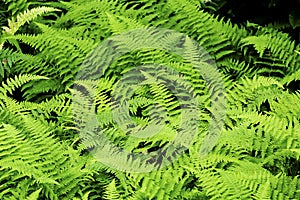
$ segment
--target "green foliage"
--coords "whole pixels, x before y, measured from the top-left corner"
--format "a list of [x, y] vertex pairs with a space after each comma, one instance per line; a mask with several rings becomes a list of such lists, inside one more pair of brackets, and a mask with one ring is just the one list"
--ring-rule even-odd
[[8, 77], [12, 70], [13, 64], [23, 55], [18, 54], [18, 53], [13, 51], [13, 50], [6, 49], [2, 49], [1, 51], [0, 49], [1, 54], [0, 55], [0, 80], [1, 80], [6, 77]]
[[43, 14], [44, 13], [53, 11], [57, 11], [59, 10], [49, 7], [37, 7], [39, 8], [34, 8], [30, 10], [26, 10], [25, 12], [20, 14], [16, 16], [16, 19], [8, 20], [8, 27], [2, 27], [7, 34], [14, 35], [21, 26], [37, 17], [38, 16]]
[[[6, 0], [0, 3], [0, 25], [4, 27], [0, 37], [0, 199], [155, 199], [159, 200], [172, 199], [300, 199], [300, 103], [300, 46], [289, 29], [287, 24], [281, 26], [277, 21], [261, 23], [265, 20], [238, 20], [234, 17], [236, 3], [232, 4], [231, 13], [227, 9], [231, 1], [167, 0], [163, 1], [153, 0], [125, 1], [121, 0], [93, 0], [88, 3], [82, 0], [60, 1], [16, 1]], [[113, 41], [107, 49], [97, 49], [98, 45], [110, 37], [133, 29], [155, 27], [177, 30], [195, 40], [214, 60], [222, 79], [226, 92], [226, 114], [225, 125], [218, 128], [222, 131], [216, 145], [207, 156], [201, 157], [202, 144], [212, 121], [212, 101], [220, 98], [216, 92], [219, 86], [213, 87], [205, 77], [198, 76], [199, 71], [191, 65], [195, 54], [192, 43], [188, 40], [181, 39], [186, 59], [160, 48], [140, 49], [121, 55], [116, 61], [113, 56], [97, 57], [90, 53], [95, 49], [104, 54], [116, 49], [126, 49], [144, 45], [137, 43], [139, 38], [119, 37], [119, 41]], [[90, 103], [85, 98], [88, 92], [93, 96], [94, 111], [99, 125], [97, 133], [83, 141], [78, 132], [81, 127], [77, 124], [84, 122], [92, 125], [94, 121], [82, 107], [89, 108]], [[138, 168], [141, 160], [159, 164], [158, 148], [165, 159], [173, 160], [170, 164], [153, 171], [136, 173], [131, 171], [123, 172], [115, 169], [126, 164], [133, 168]], [[175, 153], [169, 149], [182, 124], [194, 123], [197, 127], [190, 146], [184, 142], [190, 138], [182, 138], [177, 144], [186, 147]], [[194, 92], [199, 112], [195, 120], [186, 119], [179, 100], [184, 98], [183, 89]], [[175, 34], [162, 34], [150, 30], [142, 34], [155, 47], [160, 47], [159, 41], [175, 42], [179, 36]], [[148, 131], [149, 137], [139, 137], [148, 125], [157, 124], [161, 119], [166, 121], [163, 127]], [[141, 155], [137, 159], [127, 156], [108, 145], [107, 140], [123, 150]], [[90, 153], [107, 152], [102, 158], [108, 163], [114, 162], [115, 166], [108, 166], [104, 163], [99, 163]], [[117, 124], [116, 115], [129, 118], [132, 124]], [[118, 108], [114, 98], [126, 103], [127, 111]], [[149, 64], [156, 64], [140, 72], [138, 79], [134, 70]], [[202, 63], [209, 63], [210, 59], [203, 54]], [[217, 76], [207, 69], [199, 73]], [[270, 7], [272, 1], [267, 1], [259, 6]], [[296, 30], [298, 21], [294, 17], [292, 25]], [[167, 72], [158, 67], [164, 65], [170, 68]], [[128, 89], [125, 84], [136, 86]], [[85, 71], [80, 71], [82, 66], [87, 67]], [[138, 80], [142, 80], [143, 84], [138, 86]], [[108, 67], [101, 69], [108, 62]], [[182, 156], [175, 156], [183, 152]]]

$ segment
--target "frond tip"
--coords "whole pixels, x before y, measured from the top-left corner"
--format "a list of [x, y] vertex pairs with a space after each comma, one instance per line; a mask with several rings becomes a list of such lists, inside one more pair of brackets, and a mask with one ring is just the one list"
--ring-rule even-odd
[[48, 79], [47, 77], [35, 75], [28, 74], [24, 74], [22, 75], [16, 76], [13, 78], [11, 78], [5, 81], [7, 82], [5, 84], [4, 82], [0, 85], [3, 87], [0, 87], [0, 92], [3, 92], [1, 93], [6, 94], [6, 92], [9, 92], [11, 95], [14, 89], [20, 87], [24, 84], [30, 81], [35, 80], [44, 79]]
[[11, 35], [14, 35], [19, 28], [27, 22], [29, 22], [36, 18], [37, 17], [45, 13], [50, 12], [56, 11], [60, 11], [61, 10], [57, 9], [51, 7], [41, 6], [43, 7], [39, 7], [24, 11], [24, 12], [16, 16], [16, 20], [13, 18], [8, 20], [8, 27], [5, 26], [1, 28], [3, 28], [5, 32]]

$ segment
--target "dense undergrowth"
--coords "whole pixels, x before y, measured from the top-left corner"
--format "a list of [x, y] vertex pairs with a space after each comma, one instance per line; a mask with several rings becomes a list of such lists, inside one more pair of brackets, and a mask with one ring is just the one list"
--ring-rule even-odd
[[[242, 13], [235, 10], [244, 7], [233, 1], [167, 0], [144, 0], [134, 1], [112, 0], [77, 0], [63, 1], [5, 0], [0, 2], [0, 24], [3, 28], [0, 37], [0, 199], [187, 199], [300, 199], [300, 123], [300, 65], [299, 20], [296, 13], [299, 2], [295, 1], [293, 10], [287, 11], [283, 8], [283, 18], [278, 21], [264, 20], [264, 16], [248, 17], [242, 18]], [[74, 93], [76, 87], [92, 88], [97, 85], [95, 101], [97, 117], [102, 131], [115, 145], [136, 153], [150, 153], [167, 146], [176, 135], [181, 114], [177, 101], [162, 84], [143, 86], [129, 99], [129, 113], [134, 122], [143, 126], [150, 123], [149, 116], [157, 114], [151, 110], [151, 105], [156, 104], [164, 108], [168, 122], [158, 134], [148, 138], [133, 138], [116, 125], [112, 112], [111, 93], [122, 92], [115, 86], [125, 72], [135, 67], [150, 63], [165, 64], [185, 75], [194, 89], [199, 106], [200, 111], [196, 136], [188, 150], [169, 165], [150, 172], [137, 173], [128, 171], [122, 172], [99, 162], [86, 150], [96, 148], [93, 142], [83, 144], [79, 133], [78, 120], [86, 120], [74, 115]], [[138, 50], [124, 54], [103, 71], [103, 75], [96, 83], [92, 80], [77, 80], [77, 74], [85, 59], [101, 42], [110, 37], [133, 29], [147, 27], [156, 27], [179, 31], [195, 40], [210, 56], [215, 63], [222, 78], [226, 93], [226, 117], [217, 143], [206, 157], [199, 157], [199, 149], [204, 136], [209, 128], [211, 113], [211, 99], [206, 81], [202, 77], [194, 76], [195, 72], [187, 62], [167, 52], [155, 49]], [[115, 157], [113, 151], [106, 159], [121, 165], [127, 159]], [[259, 5], [263, 8], [275, 7], [283, 2], [278, 0]], [[162, 37], [167, 40], [175, 40], [176, 35], [170, 34]], [[137, 164], [128, 158], [127, 163]], [[125, 44], [115, 43], [116, 48]], [[193, 52], [187, 52], [187, 56], [192, 56]], [[97, 66], [94, 71], [89, 73], [97, 73]]]

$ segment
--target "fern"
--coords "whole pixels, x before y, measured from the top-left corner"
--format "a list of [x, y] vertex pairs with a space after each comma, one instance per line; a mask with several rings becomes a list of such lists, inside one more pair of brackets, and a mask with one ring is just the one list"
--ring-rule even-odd
[[[85, 161], [80, 161], [79, 152], [69, 147], [66, 142], [60, 142], [54, 137], [53, 133], [58, 132], [59, 128], [57, 124], [53, 126], [50, 121], [41, 118], [41, 115], [35, 115], [35, 110], [44, 114], [42, 110], [53, 110], [57, 109], [54, 105], [55, 100], [42, 104], [18, 103], [6, 95], [12, 94], [15, 89], [25, 83], [36, 79], [45, 78], [40, 76], [27, 75], [23, 75], [13, 79], [7, 80], [5, 85], [3, 82], [1, 89], [1, 107], [2, 111], [0, 120], [1, 124], [1, 137], [3, 142], [1, 144], [2, 149], [1, 152], [1, 182], [6, 182], [1, 188], [1, 198], [5, 199], [11, 196], [17, 199], [24, 199], [31, 194], [29, 198], [34, 198], [38, 195], [53, 199], [61, 199], [66, 192], [70, 198], [78, 194], [80, 184], [84, 181], [84, 177], [89, 176], [90, 170], [83, 171], [80, 169], [84, 167]], [[36, 187], [41, 188], [39, 192], [32, 193]], [[20, 180], [14, 183], [14, 177]], [[26, 190], [23, 185], [29, 185]], [[6, 149], [10, 149], [9, 153]]]
[[13, 50], [7, 49], [3, 49], [1, 50], [0, 59], [0, 80], [9, 76], [12, 71], [13, 66], [17, 60], [19, 60], [22, 55], [21, 55], [16, 52], [11, 51]]
[[113, 200], [121, 199], [119, 197], [119, 194], [118, 194], [115, 182], [115, 179], [113, 179], [113, 181], [107, 186], [105, 194], [104, 199]]
[[66, 2], [22, 1], [5, 0], [1, 5], [1, 16], [9, 21], [1, 20], [1, 25], [5, 26], [1, 34], [0, 71], [0, 180], [0, 199], [207, 199], [300, 199], [299, 163], [300, 153], [299, 120], [300, 116], [299, 97], [299, 42], [293, 40], [286, 22], [273, 22], [260, 25], [252, 22], [238, 23], [229, 19], [235, 12], [225, 14], [228, 1], [168, 0], [164, 1], [150, 0], [131, 1], [115, 0], [94, 0], [88, 3], [82, 0], [74, 0]]
[[22, 0], [15, 2], [12, 0], [4, 0], [5, 4], [9, 4], [8, 6], [8, 10], [13, 16], [21, 11], [23, 11], [27, 9], [28, 9], [28, 4], [27, 0]]
[[[13, 17], [12, 19], [8, 20], [8, 26], [4, 26], [2, 27], [4, 30], [4, 36], [6, 35], [14, 35], [19, 29], [19, 28], [27, 22], [31, 21], [37, 17], [38, 16], [43, 14], [47, 12], [59, 11], [60, 10], [56, 9], [50, 7], [37, 7], [39, 8], [34, 8], [30, 10], [27, 10], [23, 13], [17, 15], [15, 20]], [[2, 49], [6, 38], [4, 37], [4, 41], [1, 41], [0, 45], [0, 49]]]

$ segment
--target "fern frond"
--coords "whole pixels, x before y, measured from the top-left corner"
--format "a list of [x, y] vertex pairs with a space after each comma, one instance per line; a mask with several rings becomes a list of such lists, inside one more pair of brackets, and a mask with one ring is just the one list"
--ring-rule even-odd
[[119, 200], [121, 199], [116, 187], [115, 179], [113, 179], [112, 182], [107, 185], [104, 197], [104, 199], [111, 200]]
[[271, 37], [268, 35], [262, 35], [260, 36], [249, 36], [245, 38], [244, 38], [240, 41], [244, 44], [242, 45], [254, 45], [255, 50], [258, 52], [260, 57], [262, 57], [265, 51], [270, 44], [271, 40]]
[[31, 194], [29, 194], [31, 195], [27, 197], [26, 200], [38, 200], [39, 196], [40, 191], [41, 193], [42, 188], [40, 188], [40, 189], [36, 191]]
[[20, 87], [24, 84], [30, 81], [43, 79], [47, 79], [47, 77], [35, 75], [28, 74], [24, 74], [24, 75], [15, 76], [14, 78], [7, 79], [5, 84], [4, 81], [1, 86], [0, 91], [3, 93], [1, 94], [6, 94], [8, 92], [9, 94], [13, 94], [13, 92], [16, 88]]
[[26, 10], [26, 11], [16, 16], [16, 19], [13, 18], [8, 20], [8, 27], [2, 27], [6, 33], [11, 34], [9, 35], [14, 35], [20, 27], [26, 23], [31, 21], [37, 17], [45, 13], [49, 12], [60, 11], [60, 10], [54, 8], [42, 6], [43, 7], [40, 7], [34, 8], [30, 10]]
[[116, 34], [133, 29], [141, 28], [145, 28], [146, 27], [137, 21], [133, 19], [127, 18], [123, 16], [117, 16], [107, 12], [106, 14], [107, 14], [108, 19], [113, 35]]

